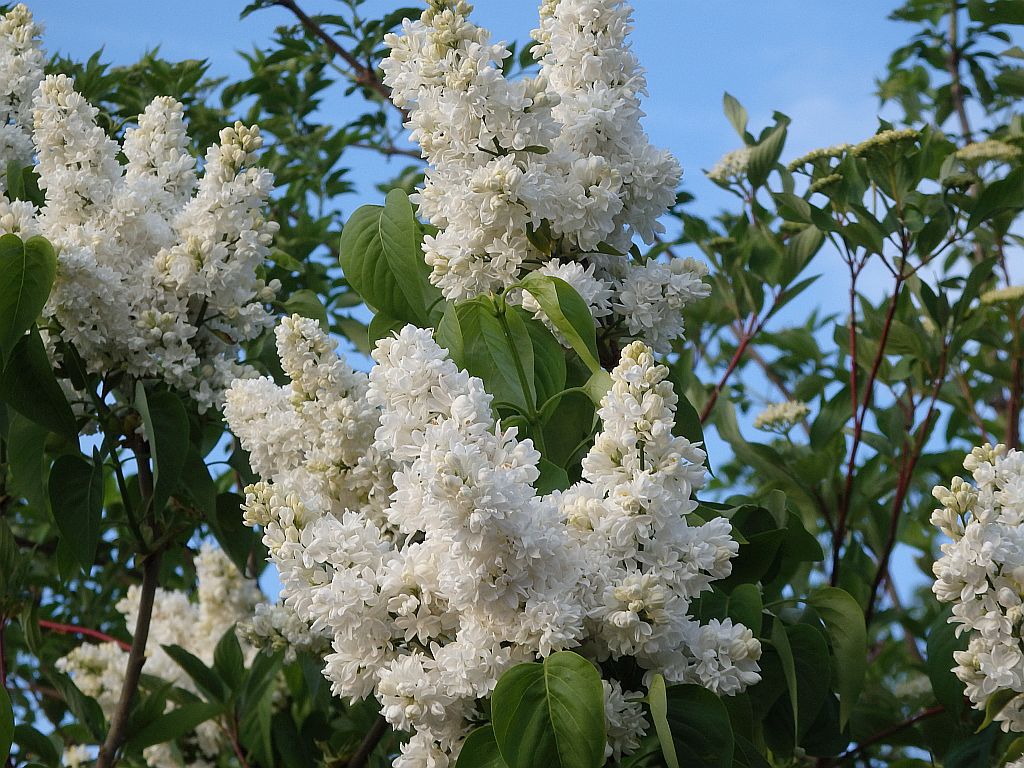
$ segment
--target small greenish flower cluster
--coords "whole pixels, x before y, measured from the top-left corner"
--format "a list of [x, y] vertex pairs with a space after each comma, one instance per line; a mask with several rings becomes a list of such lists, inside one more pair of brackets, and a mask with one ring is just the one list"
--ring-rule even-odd
[[1012, 162], [1020, 158], [1022, 154], [1022, 150], [1014, 145], [1000, 140], [991, 139], [972, 143], [958, 150], [955, 154], [956, 158], [967, 165], [976, 167], [988, 162], [994, 162], [1005, 163]]
[[980, 298], [981, 304], [988, 305], [1016, 302], [1024, 300], [1024, 285], [1014, 285], [987, 291], [981, 294]]
[[920, 133], [914, 129], [891, 129], [882, 131], [852, 147], [848, 152], [855, 157], [864, 157], [872, 153], [894, 147], [898, 147], [904, 143], [915, 141]]
[[754, 427], [764, 431], [785, 434], [794, 426], [809, 415], [810, 409], [806, 403], [791, 400], [784, 402], [771, 404], [754, 419]]
[[744, 178], [750, 161], [751, 151], [750, 147], [742, 147], [725, 154], [710, 170], [706, 171], [706, 175], [711, 181], [722, 184], [727, 184]]
[[813, 170], [831, 170], [831, 159], [841, 159], [845, 153], [851, 149], [851, 144], [845, 143], [826, 147], [814, 149], [788, 163], [787, 170], [792, 173], [800, 171], [809, 165], [813, 166]]

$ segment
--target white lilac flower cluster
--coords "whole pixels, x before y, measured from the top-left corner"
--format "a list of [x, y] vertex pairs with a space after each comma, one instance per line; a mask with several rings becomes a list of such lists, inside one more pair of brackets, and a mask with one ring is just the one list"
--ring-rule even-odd
[[[290, 383], [281, 388], [268, 378], [237, 381], [228, 392], [225, 415], [262, 480], [246, 490], [245, 520], [260, 527], [281, 579], [283, 607], [331, 644], [324, 671], [336, 695], [352, 699], [375, 695], [389, 724], [414, 734], [395, 763], [402, 768], [451, 765], [480, 707], [506, 668], [564, 649], [576, 649], [596, 662], [630, 656], [646, 671], [732, 695], [758, 680], [759, 644], [747, 628], [727, 621], [700, 625], [686, 614], [689, 601], [729, 574], [737, 548], [728, 521], [687, 522], [696, 505], [691, 496], [705, 482], [704, 451], [671, 432], [676, 401], [665, 367], [655, 364], [650, 349], [637, 341], [626, 348], [600, 411], [604, 426], [584, 463], [582, 481], [567, 490], [540, 496], [535, 489], [540, 456], [531, 441], [496, 423], [482, 382], [457, 368], [427, 331], [409, 327], [377, 344], [370, 374], [353, 373], [335, 353], [335, 344], [313, 320], [286, 318], [277, 331], [279, 353]], [[629, 754], [647, 728], [638, 694], [609, 679], [605, 685], [610, 755]]]
[[42, 27], [35, 23], [25, 4], [18, 4], [5, 14], [0, 15], [0, 72], [4, 73], [0, 79], [0, 177], [0, 193], [6, 189], [5, 169], [9, 166], [26, 166], [30, 164], [33, 152], [31, 133], [31, 109], [32, 95], [43, 77], [44, 57], [40, 42]]
[[272, 174], [254, 165], [262, 140], [257, 128], [237, 124], [220, 132], [220, 143], [208, 149], [199, 180], [184, 123], [182, 105], [169, 97], [155, 98], [118, 145], [96, 122], [98, 111], [74, 90], [74, 81], [63, 75], [42, 76], [35, 27], [23, 5], [0, 19], [0, 63], [9, 61], [17, 75], [0, 105], [8, 114], [5, 136], [15, 129], [32, 132], [28, 151], [46, 198], [43, 209], [0, 195], [0, 234], [46, 237], [58, 252], [58, 276], [45, 313], [53, 320], [47, 340], [52, 353], [59, 358], [58, 341], [73, 345], [91, 372], [122, 371], [135, 378], [159, 378], [195, 399], [202, 410], [220, 404], [227, 383], [252, 371], [238, 362], [241, 343], [256, 337], [274, 323], [266, 305], [280, 286], [260, 279], [257, 272], [266, 259], [277, 225], [265, 219], [261, 211], [272, 189]]
[[595, 319], [607, 324], [628, 320], [628, 333], [663, 351], [682, 333], [678, 310], [687, 302], [707, 295], [706, 266], [689, 259], [642, 266], [628, 256], [634, 236], [651, 243], [664, 228], [659, 219], [674, 202], [681, 169], [671, 153], [652, 147], [641, 125], [640, 97], [646, 92], [646, 78], [628, 43], [632, 9], [623, 0], [544, 0], [533, 54], [539, 63], [539, 74], [510, 80], [501, 69], [510, 52], [503, 43], [491, 43], [487, 31], [469, 22], [470, 6], [463, 0], [431, 0], [420, 20], [404, 22], [402, 33], [384, 38], [391, 51], [382, 66], [395, 103], [409, 112], [408, 126], [428, 163], [425, 186], [415, 197], [421, 215], [440, 231], [424, 238], [423, 248], [433, 281], [450, 301], [514, 287], [526, 272], [538, 269], [567, 281], [588, 301]]
[[[211, 666], [218, 640], [236, 623], [250, 616], [262, 595], [255, 583], [244, 578], [223, 551], [205, 543], [195, 558], [197, 578], [197, 600], [192, 602], [187, 592], [157, 589], [154, 604], [143, 672], [198, 694], [193, 681], [161, 647], [177, 644]], [[95, 698], [108, 718], [114, 712], [121, 691], [128, 655], [117, 643], [108, 642], [99, 644], [84, 643], [56, 662], [58, 669], [72, 676], [77, 687], [88, 696]], [[171, 742], [145, 748], [144, 755], [149, 768], [214, 768], [217, 758], [228, 746], [224, 732], [215, 721], [206, 721], [186, 738], [186, 749], [181, 753]], [[130, 629], [136, 625], [141, 588], [133, 585], [116, 607]], [[242, 647], [246, 663], [251, 662], [257, 651], [243, 641]], [[75, 753], [80, 757], [86, 753], [82, 747]]]
[[976, 708], [982, 710], [995, 694], [1017, 693], [995, 717], [1005, 731], [1024, 732], [1024, 646], [1020, 637], [1024, 617], [1024, 452], [987, 444], [972, 451], [965, 459], [964, 468], [973, 475], [974, 484], [955, 477], [949, 488], [938, 486], [932, 492], [942, 506], [934, 511], [930, 521], [953, 541], [942, 545], [942, 554], [933, 567], [936, 580], [932, 590], [940, 601], [954, 604], [950, 621], [957, 624], [957, 634], [969, 634], [968, 650], [954, 652], [956, 676], [966, 685], [966, 694]]

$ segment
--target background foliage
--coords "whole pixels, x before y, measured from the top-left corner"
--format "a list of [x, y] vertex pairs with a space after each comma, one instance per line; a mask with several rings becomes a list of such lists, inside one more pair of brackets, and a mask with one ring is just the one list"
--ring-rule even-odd
[[[721, 701], [699, 688], [652, 684], [647, 702], [655, 726], [644, 747], [623, 765], [746, 766], [821, 765], [990, 766], [1020, 754], [1022, 746], [965, 705], [962, 687], [949, 670], [957, 640], [927, 588], [937, 543], [929, 521], [931, 487], [958, 473], [964, 452], [987, 439], [1019, 447], [1024, 368], [1024, 300], [983, 301], [985, 293], [1010, 284], [1022, 243], [1019, 219], [1024, 207], [1024, 61], [1012, 35], [1024, 22], [1021, 0], [910, 0], [893, 14], [911, 33], [878, 80], [879, 97], [901, 113], [877, 138], [850, 137], [851, 147], [795, 165], [785, 149], [789, 118], [752, 128], [740, 103], [727, 95], [724, 115], [751, 154], [743, 173], [721, 182], [737, 203], [713, 218], [700, 218], [684, 191], [674, 212], [676, 234], [647, 253], [702, 254], [711, 266], [712, 297], [687, 311], [688, 343], [672, 357], [673, 383], [687, 402], [676, 429], [696, 439], [710, 429], [729, 444], [732, 454], [710, 456], [715, 477], [706, 510], [730, 517], [741, 545], [733, 575], [700, 600], [699, 615], [740, 619], [761, 637], [763, 681], [744, 695]], [[388, 102], [378, 71], [382, 35], [417, 9], [364, 18], [359, 0], [338, 3], [338, 13], [310, 19], [291, 0], [263, 0], [242, 13], [283, 5], [296, 17], [266, 48], [245, 55], [252, 74], [234, 83], [215, 78], [202, 61], [169, 62], [153, 52], [131, 67], [111, 67], [97, 54], [85, 62], [53, 61], [101, 111], [108, 133], [118, 138], [153, 95], [170, 94], [184, 101], [197, 152], [234, 118], [259, 123], [268, 139], [263, 162], [278, 178], [271, 216], [282, 225], [268, 274], [283, 281], [281, 310], [315, 317], [362, 350], [404, 321], [436, 328], [439, 341], [507, 407], [502, 415], [544, 445], [544, 485], [561, 488], [578, 474], [580, 449], [595, 424], [588, 383], [612, 354], [556, 280], [537, 280], [530, 289], [574, 345], [566, 354], [528, 314], [490, 298], [440, 306], [420, 267], [417, 224], [407, 197], [421, 173], [415, 154], [397, 177], [380, 181], [386, 205], [360, 209], [343, 222], [337, 198], [350, 191], [346, 154], [352, 147], [403, 158], [402, 114]], [[139, 382], [87, 382], [98, 398], [94, 424], [72, 414], [41, 354], [33, 312], [14, 311], [11, 297], [0, 289], [2, 484], [0, 491], [0, 679], [0, 747], [14, 743], [10, 764], [59, 765], [64, 743], [103, 743], [112, 725], [53, 663], [86, 636], [132, 639], [114, 605], [136, 582], [188, 590], [195, 584], [193, 555], [203, 537], [213, 537], [252, 578], [265, 568], [258, 538], [240, 523], [237, 496], [252, 475], [218, 418], [191, 412], [186, 400]], [[146, 745], [178, 739], [209, 718], [222, 722], [236, 748], [222, 765], [385, 765], [400, 736], [384, 732], [371, 701], [351, 708], [332, 698], [313, 657], [264, 653], [246, 669], [231, 633], [222, 640], [213, 668], [176, 656], [201, 693], [199, 697], [144, 678], [127, 716], [123, 763], [140, 765]], [[570, 654], [558, 654], [503, 681], [494, 697], [491, 722], [471, 737], [459, 765], [530, 765], [542, 753], [552, 765], [601, 765], [597, 726], [573, 729], [541, 715], [556, 689], [522, 703], [531, 684], [561, 664], [585, 722], [599, 693]], [[764, 383], [811, 408], [793, 429], [751, 440], [748, 423]], [[41, 307], [53, 278], [54, 257], [43, 242], [0, 240], [0, 265], [32, 275], [32, 299]], [[342, 127], [319, 123], [317, 107], [337, 80], [363, 95], [367, 108]], [[863, 295], [863, 274], [882, 265], [891, 287], [879, 302]], [[812, 282], [825, 283], [836, 300], [823, 308], [797, 312]], [[280, 374], [270, 339], [260, 339], [247, 352], [267, 373]], [[31, 176], [7, 169], [11, 196], [36, 199]], [[1011, 148], [993, 162], [963, 149], [988, 139]], [[579, 742], [571, 758], [549, 751], [559, 736]], [[138, 422], [146, 422], [149, 444], [137, 440]], [[393, 248], [372, 233], [391, 231]]]

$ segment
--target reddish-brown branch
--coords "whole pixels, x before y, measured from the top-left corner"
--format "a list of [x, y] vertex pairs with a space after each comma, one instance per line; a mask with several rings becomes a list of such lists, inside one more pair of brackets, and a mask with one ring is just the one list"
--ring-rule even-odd
[[748, 328], [739, 335], [739, 343], [735, 352], [722, 376], [711, 393], [701, 412], [700, 417], [701, 424], [706, 423], [722, 391], [738, 365], [752, 340], [758, 335], [785, 295], [785, 291], [780, 291], [774, 298], [772, 305], [760, 320], [756, 314], [751, 318]]
[[354, 142], [350, 146], [358, 148], [373, 151], [385, 156], [406, 156], [423, 162], [421, 151], [411, 148], [404, 148], [392, 146], [381, 146], [363, 142]]
[[861, 742], [855, 747], [839, 756], [836, 761], [836, 766], [855, 758], [867, 749], [904, 730], [928, 718], [944, 713], [945, 709], [941, 704], [926, 709], [911, 717], [897, 724], [888, 727], [882, 730]]
[[830, 583], [834, 586], [838, 583], [843, 542], [845, 538], [852, 495], [857, 454], [862, 440], [864, 423], [872, 402], [875, 381], [884, 358], [889, 334], [893, 323], [900, 293], [903, 283], [904, 258], [900, 266], [880, 337], [878, 349], [869, 374], [864, 385], [864, 392], [859, 409], [855, 407], [853, 435], [843, 491], [838, 512], [836, 529], [833, 537], [832, 564]]
[[[355, 83], [375, 92], [382, 97], [383, 101], [393, 105], [391, 98], [391, 90], [379, 78], [375, 71], [362, 63], [350, 52], [338, 43], [336, 39], [325, 31], [317, 22], [302, 10], [294, 0], [275, 0], [275, 4], [287, 9], [294, 15], [308, 32], [325, 44], [331, 53], [340, 57], [351, 69], [352, 78]], [[405, 111], [395, 106], [403, 115], [404, 120], [407, 116]]]
[[94, 629], [67, 624], [60, 623], [47, 620], [39, 620], [38, 623], [40, 627], [59, 633], [78, 635], [94, 638], [103, 642], [115, 643], [124, 651], [130, 651], [130, 645], [126, 642]]
[[240, 764], [241, 768], [250, 768], [238, 739], [239, 724], [237, 714], [232, 714], [232, 722], [231, 727], [226, 730], [234, 752]]
[[944, 348], [937, 376], [931, 392], [928, 410], [918, 432], [910, 453], [902, 465], [891, 509], [888, 534], [871, 587], [865, 613], [865, 623], [869, 625], [875, 613], [879, 588], [882, 582], [888, 575], [889, 562], [896, 542], [900, 518], [905, 500], [909, 492], [914, 471], [926, 444], [932, 421], [937, 414], [936, 407], [938, 396], [946, 375], [948, 348]]

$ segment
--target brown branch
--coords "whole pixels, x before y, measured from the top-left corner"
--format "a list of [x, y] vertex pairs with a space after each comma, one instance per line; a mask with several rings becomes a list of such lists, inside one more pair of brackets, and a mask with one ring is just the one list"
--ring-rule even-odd
[[404, 148], [392, 146], [382, 146], [364, 142], [353, 142], [350, 146], [376, 152], [385, 156], [406, 156], [420, 161], [424, 160], [420, 151], [412, 148]]
[[351, 75], [353, 82], [378, 94], [384, 102], [393, 106], [401, 112], [405, 122], [409, 115], [391, 101], [391, 90], [379, 78], [375, 70], [361, 63], [355, 56], [342, 46], [312, 18], [302, 10], [294, 0], [274, 0], [275, 4], [287, 9], [294, 15], [309, 33], [323, 42], [330, 52], [345, 61], [352, 71]]
[[105, 642], [117, 644], [123, 651], [130, 651], [130, 645], [126, 642], [97, 630], [85, 627], [55, 622], [47, 620], [39, 620], [38, 623], [40, 627], [63, 634], [79, 635], [93, 638]]
[[110, 768], [117, 762], [117, 754], [128, 735], [127, 731], [128, 719], [145, 660], [145, 651], [148, 638], [158, 580], [161, 556], [160, 551], [146, 557], [143, 563], [143, 578], [135, 628], [118, 703], [111, 719], [110, 729], [99, 751], [96, 768]]
[[1011, 449], [1018, 449], [1020, 445], [1020, 433], [1021, 401], [1024, 394], [1024, 350], [1021, 343], [1022, 335], [1015, 318], [1010, 318], [1010, 325], [1013, 330], [1014, 342], [1012, 354], [1013, 358], [1011, 369], [1011, 382], [1010, 395], [1007, 410], [1007, 446]]
[[948, 71], [951, 78], [950, 96], [954, 110], [957, 114], [960, 125], [960, 130], [965, 143], [969, 143], [973, 140], [971, 128], [965, 106], [964, 92], [960, 75], [961, 53], [959, 45], [958, 19], [960, 0], [950, 0], [949, 26], [948, 30], [950, 50], [946, 62]]
[[378, 716], [368, 732], [357, 750], [346, 764], [346, 768], [364, 768], [368, 763], [369, 758], [387, 732], [389, 727], [386, 719], [382, 716]]

